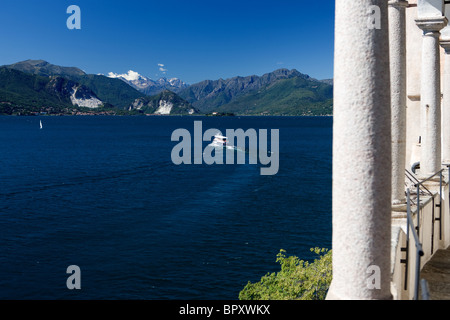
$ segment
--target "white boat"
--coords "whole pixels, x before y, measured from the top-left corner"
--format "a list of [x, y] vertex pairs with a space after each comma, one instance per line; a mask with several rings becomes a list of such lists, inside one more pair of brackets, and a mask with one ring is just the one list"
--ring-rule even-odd
[[219, 149], [228, 149], [240, 152], [246, 152], [245, 150], [241, 149], [238, 147], [232, 145], [227, 137], [219, 134], [215, 134], [213, 141], [208, 145]]
[[44, 128], [43, 127], [41, 119], [40, 122], [40, 129]]
[[217, 134], [214, 137], [213, 141], [212, 141], [211, 145], [217, 147], [227, 147], [228, 143], [228, 141], [227, 137]]

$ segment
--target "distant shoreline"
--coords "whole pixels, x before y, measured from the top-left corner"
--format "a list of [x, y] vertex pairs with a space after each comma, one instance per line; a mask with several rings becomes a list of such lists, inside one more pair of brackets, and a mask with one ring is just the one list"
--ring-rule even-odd
[[81, 116], [90, 117], [94, 116], [103, 117], [197, 117], [220, 118], [247, 117], [262, 117], [260, 118], [267, 117], [333, 117], [333, 115], [245, 115], [223, 116], [210, 116], [202, 114], [196, 115], [159, 115], [155, 114], [147, 115], [141, 114], [137, 115], [105, 114], [52, 114], [32, 115], [28, 114], [24, 115], [16, 115], [0, 114], [0, 116], [5, 117], [83, 117]]

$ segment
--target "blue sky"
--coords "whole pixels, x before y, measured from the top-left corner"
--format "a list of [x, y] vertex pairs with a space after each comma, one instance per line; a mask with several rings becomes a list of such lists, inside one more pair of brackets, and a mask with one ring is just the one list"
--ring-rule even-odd
[[[125, 73], [130, 69], [153, 79], [161, 77], [177, 77], [190, 84], [207, 79], [229, 78], [235, 76], [261, 75], [279, 68], [295, 69], [318, 79], [332, 78], [333, 74], [334, 20], [334, 1], [288, 0], [265, 1], [243, 0], [211, 1], [195, 0], [143, 1], [131, 0], [111, 1], [95, 0], [2, 0], [0, 12], [0, 66], [28, 59], [43, 59], [57, 65], [78, 67], [88, 73]], [[67, 6], [74, 4], [81, 8], [81, 30], [69, 30], [65, 25], [70, 15], [66, 13]], [[164, 72], [160, 71], [162, 63]]]

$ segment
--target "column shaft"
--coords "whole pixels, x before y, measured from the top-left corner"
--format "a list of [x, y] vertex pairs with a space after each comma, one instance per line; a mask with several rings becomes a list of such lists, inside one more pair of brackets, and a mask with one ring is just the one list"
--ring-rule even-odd
[[422, 53], [421, 86], [421, 150], [420, 171], [422, 176], [428, 176], [440, 170], [441, 166], [441, 95], [440, 70], [439, 31], [445, 26], [446, 20], [443, 16], [439, 18], [424, 18], [416, 20], [417, 25], [423, 30]]
[[389, 9], [389, 28], [390, 50], [391, 93], [391, 115], [392, 145], [392, 204], [399, 204], [405, 202], [405, 179], [406, 157], [406, 59], [406, 32], [405, 9], [408, 5], [408, 1], [396, 0], [388, 1]]
[[[389, 45], [387, 1], [381, 0], [336, 0], [335, 39], [334, 104], [333, 151], [333, 278], [327, 299], [391, 299], [390, 286], [391, 193], [391, 123], [390, 100]], [[368, 22], [371, 17], [379, 20], [379, 28], [371, 28]], [[370, 281], [371, 275], [379, 281], [374, 288]], [[377, 8], [380, 14], [376, 16]]]
[[445, 49], [445, 53], [443, 87], [442, 124], [442, 162], [445, 163], [450, 164], [450, 40], [446, 40], [445, 42], [441, 42], [441, 44]]

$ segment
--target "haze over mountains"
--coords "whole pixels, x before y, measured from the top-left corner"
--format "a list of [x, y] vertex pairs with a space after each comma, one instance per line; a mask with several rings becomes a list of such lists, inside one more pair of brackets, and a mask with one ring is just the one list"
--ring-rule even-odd
[[234, 77], [229, 79], [207, 80], [195, 84], [189, 85], [177, 78], [153, 80], [131, 70], [124, 74], [110, 72], [108, 76], [87, 74], [79, 68], [57, 66], [43, 60], [28, 60], [0, 67], [0, 114], [26, 114], [44, 111], [48, 113], [69, 114], [74, 112], [74, 108], [81, 108], [98, 111], [115, 109], [119, 113], [172, 114], [193, 114], [219, 112], [242, 115], [332, 115], [332, 80], [319, 81], [295, 70], [281, 69], [260, 76]]

